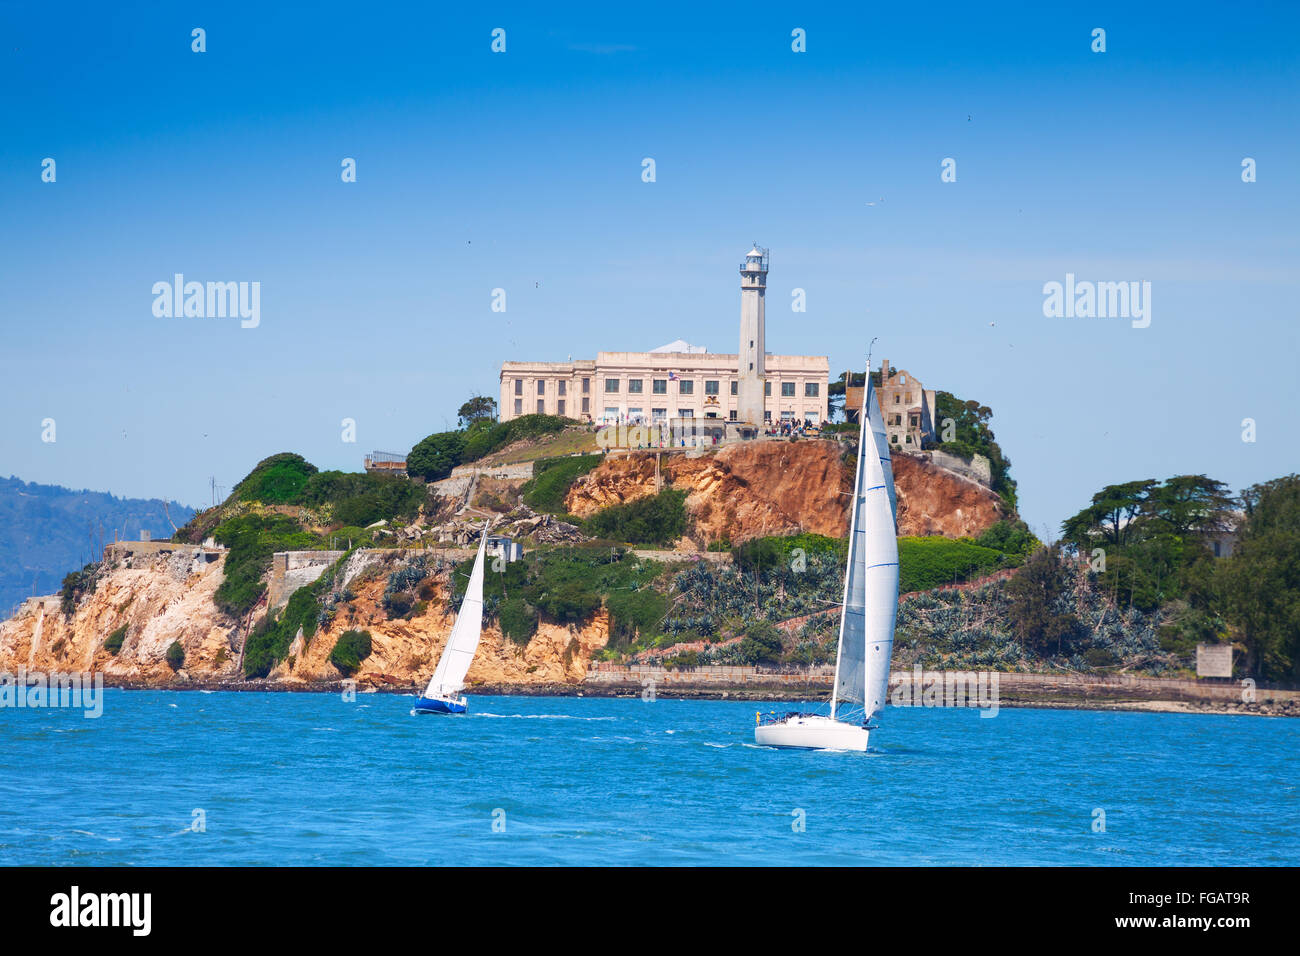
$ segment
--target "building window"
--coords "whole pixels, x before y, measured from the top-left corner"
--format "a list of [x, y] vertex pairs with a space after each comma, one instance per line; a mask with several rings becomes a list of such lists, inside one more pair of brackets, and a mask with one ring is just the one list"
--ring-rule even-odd
[[1221, 543], [1217, 540], [1213, 542], [1213, 551], [1215, 559], [1221, 557]]
[[907, 379], [906, 375], [901, 375], [899, 378], [899, 384], [903, 384], [903, 385], [907, 384]]
[[619, 380], [614, 378], [607, 378], [605, 381], [605, 393], [615, 393], [619, 392]]
[[629, 379], [629, 393], [634, 393], [639, 394], [643, 392], [643, 379]]
[[719, 395], [719, 380], [705, 380], [705, 395]]
[[518, 416], [518, 415], [522, 415], [522, 399], [514, 399], [514, 414]]
[[730, 382], [730, 394], [734, 396], [738, 394], [738, 382], [734, 380]]
[[667, 408], [652, 408], [651, 415], [652, 423], [663, 422], [667, 417]]
[[665, 379], [652, 379], [652, 393], [658, 395], [666, 394], [667, 388], [666, 390], [667, 380]]
[[582, 380], [582, 394], [589, 394], [590, 390], [590, 378], [584, 377]]
[[632, 423], [640, 423], [643, 418], [643, 409], [639, 407], [628, 408], [627, 422]]
[[793, 411], [783, 411], [781, 414], [781, 419], [784, 421], [794, 421], [795, 416]]
[[514, 392], [517, 396], [522, 394], [522, 389], [523, 383], [522, 379], [516, 379], [514, 382], [515, 388]]
[[546, 384], [544, 379], [538, 379], [537, 382], [537, 391], [536, 389], [538, 395], [545, 395], [545, 384]]
[[544, 414], [544, 399], [538, 399], [536, 403], [537, 409], [537, 414]]
[[686, 409], [678, 408], [677, 412], [678, 418], [694, 418], [694, 409]]
[[771, 395], [771, 381], [764, 381], [764, 393], [765, 397]]
[[805, 383], [805, 397], [819, 397], [819, 383], [815, 382]]
[[566, 395], [566, 384], [567, 384], [565, 380], [559, 380], [557, 384], [558, 384], [558, 395], [562, 396]]
[[737, 410], [733, 409], [729, 410], [728, 417], [729, 421], [738, 421], [738, 415]]
[[611, 423], [617, 423], [619, 418], [619, 413], [617, 407], [606, 407], [604, 410], [604, 421]]
[[771, 410], [765, 410], [764, 415], [764, 422], [771, 422]]
[[782, 397], [793, 397], [795, 394], [795, 382], [781, 382], [781, 393]]
[[693, 394], [693, 388], [694, 382], [691, 380], [679, 380], [679, 393], [685, 395], [689, 395]]
[[560, 417], [565, 415], [565, 400], [561, 399], [557, 401], [557, 413]]
[[900, 395], [896, 393], [894, 397], [895, 399], [895, 404], [900, 404], [901, 399]]
[[905, 403], [910, 405], [911, 401], [911, 395], [910, 391], [905, 394]]
[[912, 437], [910, 433], [905, 436], [906, 443], [911, 444], [912, 442]]
[[586, 397], [583, 397], [581, 410], [583, 414], [589, 414], [590, 410], [590, 399]]

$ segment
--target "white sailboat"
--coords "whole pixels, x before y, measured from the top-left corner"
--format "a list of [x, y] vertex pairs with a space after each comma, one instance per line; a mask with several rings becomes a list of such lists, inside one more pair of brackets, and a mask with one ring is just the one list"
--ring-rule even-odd
[[487, 531], [486, 527], [482, 535], [468, 586], [451, 633], [432, 678], [415, 706], [415, 714], [462, 714], [467, 712], [469, 700], [459, 693], [464, 685], [464, 678], [471, 664], [479, 642], [482, 623], [484, 566]]
[[756, 743], [776, 747], [866, 751], [869, 735], [868, 719], [883, 708], [886, 698], [897, 606], [899, 572], [896, 524], [896, 503], [889, 447], [885, 427], [868, 368], [860, 417], [861, 427], [835, 676], [830, 715], [794, 713], [759, 715], [755, 732]]

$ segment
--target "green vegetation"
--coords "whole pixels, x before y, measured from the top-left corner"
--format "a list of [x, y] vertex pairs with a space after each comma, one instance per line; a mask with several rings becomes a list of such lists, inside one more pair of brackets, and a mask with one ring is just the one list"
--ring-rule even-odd
[[976, 545], [1002, 552], [1014, 563], [1019, 564], [1037, 549], [1041, 544], [1021, 519], [1012, 517], [1002, 519], [982, 532], [974, 541]]
[[[1213, 602], [1230, 624], [1246, 651], [1246, 671], [1270, 679], [1300, 681], [1300, 475], [1294, 474], [1250, 487], [1240, 496], [1246, 518], [1233, 556], [1217, 563], [1211, 593]], [[1202, 604], [1200, 594], [1192, 597]]]
[[771, 623], [764, 621], [756, 621], [747, 628], [739, 648], [739, 658], [743, 664], [774, 664], [780, 662], [783, 652], [783, 646], [779, 631]]
[[667, 489], [659, 494], [603, 509], [590, 517], [585, 524], [586, 532], [596, 537], [633, 544], [652, 545], [667, 545], [680, 538], [686, 530], [685, 492]]
[[269, 457], [260, 462], [232, 491], [231, 498], [240, 501], [258, 501], [270, 504], [287, 504], [292, 503], [318, 469], [299, 455], [292, 453], [280, 453]]
[[933, 535], [932, 537], [903, 537], [898, 539], [900, 570], [900, 591], [904, 593], [927, 590], [947, 584], [959, 583], [1004, 567], [1013, 566], [1001, 551], [978, 545], [966, 538], [952, 539]]
[[522, 486], [522, 501], [535, 511], [561, 515], [565, 514], [565, 498], [575, 481], [598, 466], [602, 460], [602, 455], [594, 454], [537, 460], [534, 464], [534, 477]]
[[320, 539], [302, 529], [298, 521], [286, 515], [250, 513], [223, 522], [214, 529], [213, 535], [219, 543], [229, 548], [226, 558], [224, 579], [213, 597], [217, 606], [231, 615], [241, 616], [253, 608], [265, 593], [266, 587], [262, 579], [269, 569], [273, 553], [277, 551], [323, 549]]
[[1059, 547], [1040, 547], [1007, 585], [1010, 602], [1008, 617], [1011, 633], [1025, 648], [1044, 656], [1053, 652], [1059, 656], [1066, 650], [1065, 641], [1079, 631], [1079, 622], [1064, 600], [1068, 583]]
[[106, 639], [104, 645], [105, 650], [116, 656], [120, 651], [127, 633], [128, 626], [124, 624], [112, 631]]
[[165, 657], [168, 664], [173, 670], [178, 670], [183, 666], [185, 658], [185, 654], [184, 650], [178, 641], [173, 641], [167, 649]]
[[311, 476], [291, 503], [316, 508], [326, 505], [332, 506], [333, 519], [346, 526], [363, 527], [381, 519], [409, 519], [415, 516], [426, 497], [425, 489], [405, 478], [391, 475], [326, 471]]
[[494, 421], [497, 413], [497, 404], [494, 398], [475, 394], [458, 409], [458, 422], [463, 428], [480, 421]]
[[77, 603], [85, 596], [94, 592], [96, 587], [99, 574], [102, 569], [101, 565], [97, 563], [88, 563], [79, 571], [70, 572], [64, 577], [61, 588], [61, 611], [65, 617], [71, 617], [75, 611]]
[[372, 641], [370, 633], [364, 630], [347, 630], [340, 636], [330, 654], [329, 660], [344, 676], [350, 676], [360, 668], [361, 664], [372, 652]]
[[[611, 644], [625, 647], [639, 639], [652, 640], [663, 633], [662, 624], [667, 608], [667, 597], [653, 584], [664, 575], [664, 566], [656, 562], [644, 560], [621, 548], [602, 543], [531, 552], [524, 560], [507, 563], [502, 572], [486, 574], [484, 586], [484, 613], [489, 620], [498, 620], [507, 638], [525, 645], [535, 633], [540, 618], [559, 624], [582, 624], [603, 606], [610, 614]], [[458, 565], [454, 572], [452, 601], [458, 604], [464, 593], [472, 563], [470, 559]]]
[[556, 433], [573, 424], [573, 420], [556, 416], [531, 414], [504, 422], [496, 422], [486, 416], [472, 419], [463, 430], [434, 433], [419, 441], [407, 456], [407, 472], [412, 476], [434, 481], [447, 477], [455, 466], [478, 460], [518, 440]]
[[[935, 427], [940, 439], [939, 448], [970, 461], [975, 454], [984, 455], [990, 462], [993, 489], [1014, 511], [1017, 501], [1016, 483], [1010, 476], [1011, 461], [1004, 456], [988, 423], [992, 416], [992, 409], [973, 400], [963, 401], [946, 391], [939, 391], [936, 396], [936, 417]], [[952, 421], [951, 430], [947, 424], [947, 419]]]

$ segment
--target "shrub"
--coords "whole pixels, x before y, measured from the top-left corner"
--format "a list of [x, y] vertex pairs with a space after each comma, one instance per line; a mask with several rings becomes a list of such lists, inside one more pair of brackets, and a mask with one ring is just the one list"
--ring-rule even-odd
[[183, 666], [185, 658], [185, 654], [184, 650], [178, 641], [173, 641], [166, 651], [166, 660], [169, 666], [174, 670], [178, 670]]
[[340, 636], [330, 654], [330, 662], [347, 677], [359, 669], [362, 662], [372, 654], [372, 641], [370, 633], [364, 630], [347, 630]]
[[499, 610], [500, 627], [504, 635], [517, 644], [525, 647], [536, 632], [538, 625], [537, 613], [529, 607], [521, 596], [512, 596], [501, 602]]
[[591, 536], [637, 544], [659, 545], [671, 543], [683, 535], [686, 529], [685, 492], [668, 489], [656, 495], [604, 509], [587, 520], [586, 529]]
[[128, 626], [124, 624], [111, 632], [105, 642], [104, 647], [108, 652], [116, 656], [121, 649], [127, 632]]
[[779, 631], [770, 622], [758, 621], [749, 626], [739, 646], [738, 653], [744, 664], [778, 663], [784, 650]]
[[237, 500], [284, 504], [293, 502], [312, 476], [316, 474], [317, 468], [301, 456], [293, 453], [279, 453], [263, 460], [232, 490], [232, 497]]
[[253, 608], [266, 591], [262, 578], [270, 566], [272, 554], [277, 551], [310, 549], [321, 546], [316, 537], [302, 530], [297, 521], [287, 516], [274, 514], [267, 515], [249, 514], [226, 520], [213, 531], [216, 540], [229, 548], [224, 567], [224, 577], [213, 598], [217, 606], [231, 615], [240, 616]]
[[600, 464], [602, 456], [594, 454], [553, 459], [542, 459], [534, 463], [534, 477], [521, 488], [523, 500], [534, 511], [556, 514], [565, 514], [565, 498], [577, 478], [588, 473]]
[[913, 591], [926, 590], [957, 581], [963, 581], [1006, 565], [1002, 552], [977, 545], [969, 539], [951, 539], [938, 536], [926, 537], [903, 537], [898, 540], [900, 568], [900, 591], [904, 593]]

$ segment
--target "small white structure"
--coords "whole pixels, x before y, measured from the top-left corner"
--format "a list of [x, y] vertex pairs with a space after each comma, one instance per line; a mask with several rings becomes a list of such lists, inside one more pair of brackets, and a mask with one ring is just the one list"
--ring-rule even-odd
[[523, 555], [523, 550], [521, 545], [509, 537], [497, 535], [487, 537], [486, 554], [494, 558], [502, 558], [507, 564], [521, 559]]

